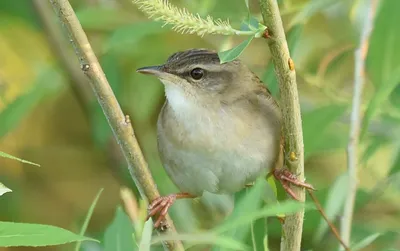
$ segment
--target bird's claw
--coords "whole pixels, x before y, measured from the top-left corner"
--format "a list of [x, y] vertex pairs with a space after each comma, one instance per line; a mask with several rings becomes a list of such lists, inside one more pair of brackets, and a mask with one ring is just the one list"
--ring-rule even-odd
[[296, 175], [292, 174], [289, 170], [288, 170], [284, 168], [280, 169], [274, 169], [273, 172], [274, 177], [281, 182], [282, 185], [285, 190], [292, 198], [296, 200], [300, 200], [295, 194], [288, 184], [291, 184], [300, 187], [302, 187], [311, 190], [315, 190], [313, 186], [310, 184], [301, 181], [297, 179]]
[[162, 196], [154, 200], [148, 207], [148, 217], [147, 215], [146, 221], [151, 217], [156, 216], [154, 215], [158, 214], [158, 217], [154, 225], [155, 228], [159, 228], [160, 226], [163, 228], [161, 223], [165, 220], [168, 210], [176, 200], [176, 196], [174, 194], [166, 196]]

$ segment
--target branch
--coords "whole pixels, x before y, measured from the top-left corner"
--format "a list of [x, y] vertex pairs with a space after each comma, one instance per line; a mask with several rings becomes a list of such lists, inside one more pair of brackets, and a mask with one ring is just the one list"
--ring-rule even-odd
[[320, 203], [312, 191], [308, 190], [308, 192], [310, 196], [317, 208], [320, 213], [324, 219], [327, 223], [329, 227], [334, 235], [338, 240], [342, 246], [346, 251], [350, 251], [350, 249], [344, 242], [341, 238], [336, 228], [329, 220]]
[[348, 196], [345, 203], [343, 216], [341, 222], [341, 236], [345, 244], [350, 245], [350, 240], [352, 224], [352, 220], [358, 181], [357, 176], [357, 170], [358, 158], [357, 154], [360, 126], [360, 110], [363, 86], [365, 81], [365, 61], [368, 50], [368, 40], [372, 30], [374, 18], [378, 0], [370, 0], [370, 4], [368, 8], [368, 13], [365, 17], [361, 33], [360, 44], [355, 53], [355, 62], [354, 85], [351, 118], [349, 141], [347, 149], [347, 161], [349, 177]]
[[[69, 36], [71, 42], [79, 59], [82, 71], [87, 77], [119, 145], [126, 159], [130, 173], [139, 191], [142, 198], [146, 198], [151, 201], [160, 196], [146, 163], [131, 125], [129, 117], [124, 115], [107, 80], [103, 71], [92, 49], [87, 37], [80, 24], [68, 0], [50, 0], [59, 19]], [[184, 250], [181, 242], [170, 242], [165, 243], [170, 250]], [[167, 219], [168, 231], [175, 231], [175, 228], [169, 216]]]
[[75, 61], [75, 57], [72, 50], [69, 46], [61, 29], [59, 29], [59, 25], [54, 21], [54, 14], [51, 6], [48, 1], [38, 0], [33, 0], [33, 4], [35, 8], [38, 13], [41, 20], [51, 46], [55, 52], [57, 56], [61, 59], [60, 61], [64, 68], [66, 69], [67, 73], [71, 79], [71, 86], [79, 101], [85, 109], [92, 100], [93, 100], [94, 96], [91, 91], [89, 86], [87, 84], [87, 80], [84, 75], [79, 69], [79, 65], [77, 61]]
[[[301, 118], [299, 101], [296, 80], [296, 76], [293, 61], [290, 56], [278, 5], [277, 0], [259, 0], [261, 11], [263, 17], [264, 23], [268, 28], [266, 36], [274, 65], [280, 89], [281, 105], [284, 123], [283, 127], [283, 131], [285, 139], [285, 151], [290, 157], [287, 164], [291, 172], [297, 175], [300, 180], [304, 180], [304, 155], [303, 138]], [[304, 211], [301, 211], [293, 215], [286, 217], [283, 227], [284, 234], [281, 240], [281, 251], [299, 251], [301, 246], [301, 242]], [[305, 193], [304, 189], [293, 187], [294, 192], [300, 200], [304, 201], [305, 197]]]

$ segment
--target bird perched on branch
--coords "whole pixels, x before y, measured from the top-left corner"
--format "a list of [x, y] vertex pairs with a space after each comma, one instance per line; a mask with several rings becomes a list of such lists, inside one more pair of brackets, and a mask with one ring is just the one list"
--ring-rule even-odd
[[311, 185], [300, 181], [284, 167], [282, 124], [282, 116], [278, 104], [258, 77], [246, 66], [239, 59], [221, 64], [217, 52], [201, 49], [192, 49], [176, 53], [170, 56], [165, 64], [140, 68], [137, 72], [154, 75], [161, 80], [165, 87], [166, 100], [159, 116], [157, 125], [158, 145], [161, 160], [168, 175], [181, 192], [157, 198], [150, 203], [148, 217], [159, 215], [154, 225], [158, 227], [167, 214], [169, 208], [176, 199], [187, 198], [193, 198], [201, 196], [205, 191], [218, 194], [232, 194], [242, 189], [248, 184], [254, 182], [259, 176], [271, 174], [281, 183], [290, 196], [297, 199], [289, 185], [291, 184], [309, 189], [314, 189]]

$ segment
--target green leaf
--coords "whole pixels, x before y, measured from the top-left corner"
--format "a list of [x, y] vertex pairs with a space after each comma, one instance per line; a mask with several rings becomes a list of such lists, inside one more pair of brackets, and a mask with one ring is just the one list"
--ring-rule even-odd
[[400, 146], [398, 149], [395, 157], [391, 168], [388, 174], [388, 176], [390, 176], [396, 173], [400, 172]]
[[44, 98], [49, 95], [50, 95], [59, 90], [62, 85], [62, 80], [60, 72], [55, 67], [39, 66], [45, 68], [38, 76], [35, 80], [30, 90], [26, 93], [22, 95], [15, 99], [12, 103], [8, 104], [4, 110], [0, 114], [0, 138], [7, 134], [11, 130], [18, 126], [19, 122]]
[[13, 191], [1, 183], [0, 184], [0, 196], [1, 196], [6, 193], [8, 192], [12, 192]]
[[259, 21], [253, 16], [249, 16], [249, 18], [248, 18], [241, 23], [240, 30], [243, 31], [251, 31], [258, 30], [260, 25]]
[[169, 29], [162, 27], [162, 23], [158, 22], [151, 21], [149, 22], [142, 22], [133, 24], [121, 27], [115, 30], [110, 37], [106, 42], [103, 49], [103, 52], [112, 51], [123, 53], [127, 51], [132, 51], [140, 40], [149, 35], [158, 34], [169, 31]]
[[307, 22], [309, 18], [315, 14], [316, 13], [328, 8], [332, 5], [338, 3], [338, 1], [336, 0], [311, 0], [295, 15], [289, 24], [289, 27], [293, 27], [294, 25]]
[[231, 49], [225, 51], [219, 52], [218, 53], [219, 59], [220, 57], [220, 64], [232, 61], [238, 57], [240, 56], [240, 55], [244, 50], [250, 43], [254, 37], [255, 36], [249, 36], [248, 39], [245, 40], [237, 46]]
[[372, 136], [368, 138], [369, 141], [367, 146], [362, 155], [360, 162], [360, 164], [366, 164], [371, 157], [373, 157], [376, 152], [382, 147], [390, 143], [390, 140], [386, 138], [381, 136], [382, 135], [377, 136], [371, 135]]
[[151, 240], [152, 236], [153, 225], [153, 221], [150, 217], [149, 221], [148, 219], [144, 225], [143, 231], [141, 236], [142, 236], [140, 243], [139, 250], [142, 251], [150, 251]]
[[378, 238], [378, 237], [382, 235], [380, 233], [376, 233], [368, 236], [357, 243], [351, 246], [351, 250], [353, 251], [357, 251], [360, 250], [369, 245]]
[[[331, 188], [328, 195], [325, 207], [325, 211], [327, 218], [331, 221], [335, 219], [341, 212], [346, 198], [346, 194], [348, 193], [348, 182], [349, 180], [347, 172], [337, 178], [335, 182]], [[321, 219], [320, 223], [315, 233], [313, 241], [315, 243], [319, 243], [326, 232], [328, 228], [328, 226], [325, 220]]]
[[[103, 192], [103, 187], [97, 194], [93, 201], [85, 218], [84, 224], [82, 226], [80, 233], [80, 235], [84, 235], [88, 226], [89, 222], [91, 218], [96, 205], [99, 199], [102, 192]], [[80, 250], [81, 242], [78, 242], [75, 248], [75, 251], [79, 251]]]
[[207, 233], [198, 233], [194, 234], [167, 234], [153, 237], [152, 244], [156, 244], [165, 241], [174, 241], [179, 240], [194, 244], [209, 244], [223, 248], [227, 249], [238, 250], [249, 250], [249, 247], [241, 243], [234, 239], [228, 238]]
[[273, 205], [268, 205], [264, 208], [256, 211], [250, 214], [241, 215], [231, 220], [230, 224], [226, 224], [216, 227], [212, 232], [218, 233], [222, 233], [231, 229], [250, 223], [250, 222], [260, 218], [279, 215], [282, 214], [292, 214], [298, 212], [302, 210], [307, 210], [313, 208], [312, 206], [299, 202], [289, 200], [291, 201], [285, 201], [281, 203], [277, 203]]
[[[308, 112], [304, 112], [302, 115], [303, 127], [304, 142], [305, 150], [305, 157], [316, 151], [322, 145], [328, 144], [324, 138], [324, 134], [327, 129], [331, 125], [341, 117], [344, 113], [346, 111], [347, 105], [339, 105], [333, 104], [322, 107], [318, 107], [318, 108]], [[315, 136], [315, 132], [318, 132], [318, 137]]]
[[1, 151], [0, 152], [0, 157], [8, 158], [11, 159], [19, 161], [23, 163], [29, 164], [37, 166], [41, 166], [40, 165], [26, 160], [18, 158], [9, 154], [5, 153]]
[[134, 237], [134, 228], [129, 217], [125, 213], [120, 206], [116, 209], [116, 214], [114, 219], [110, 226], [109, 226], [105, 232], [104, 239], [104, 251], [122, 251], [131, 250], [133, 251], [138, 250], [138, 246]]
[[23, 223], [5, 222], [0, 222], [0, 247], [32, 246], [33, 247], [59, 245], [79, 241], [98, 241], [93, 239], [78, 235], [67, 230], [57, 227], [48, 225], [34, 224]]
[[91, 7], [79, 9], [75, 12], [82, 26], [86, 30], [100, 30], [98, 31], [110, 30], [110, 31], [114, 30], [122, 25], [128, 24], [132, 22], [132, 17], [131, 13], [120, 8]]
[[[235, 195], [235, 201], [236, 201], [233, 212], [229, 215], [219, 227], [222, 228], [228, 228], [235, 219], [239, 218], [243, 215], [250, 215], [257, 211], [261, 206], [263, 193], [266, 188], [266, 182], [262, 179], [258, 179], [254, 186], [250, 188], [243, 190]], [[232, 228], [229, 232], [224, 234], [224, 236], [229, 236], [236, 240], [245, 242], [244, 241], [250, 232], [251, 228], [251, 222], [247, 222], [246, 226], [242, 226], [239, 228]]]
[[400, 9], [400, 1], [396, 0], [386, 0], [380, 2], [380, 6], [376, 14], [375, 22], [369, 42], [369, 48], [366, 62], [366, 66], [369, 78], [371, 79], [374, 85], [378, 89], [387, 85], [387, 81], [392, 78], [393, 72], [398, 72], [398, 67], [400, 64], [400, 49], [398, 45], [400, 44], [400, 34], [398, 31], [398, 24], [400, 20], [400, 16], [398, 14], [398, 9]]
[[245, 2], [245, 4], [248, 10], [249, 10], [249, 0], [244, 0]]
[[389, 99], [389, 96], [399, 83], [400, 71], [400, 47], [398, 46], [400, 43], [400, 34], [398, 31], [398, 24], [400, 20], [400, 17], [397, 10], [400, 9], [400, 1], [396, 0], [388, 0], [384, 1], [381, 1], [377, 12], [373, 30], [369, 42], [369, 48], [366, 63], [366, 67], [369, 79], [371, 80], [375, 88], [375, 93], [368, 105], [368, 107], [362, 122], [362, 127], [360, 137], [364, 138], [371, 120], [380, 106]]
[[362, 123], [361, 129], [360, 138], [363, 139], [367, 131], [369, 125], [376, 112], [381, 105], [388, 100], [390, 95], [395, 88], [399, 83], [400, 79], [400, 67], [398, 67], [391, 73], [390, 77], [385, 83], [378, 87], [367, 107], [367, 109], [363, 118]]

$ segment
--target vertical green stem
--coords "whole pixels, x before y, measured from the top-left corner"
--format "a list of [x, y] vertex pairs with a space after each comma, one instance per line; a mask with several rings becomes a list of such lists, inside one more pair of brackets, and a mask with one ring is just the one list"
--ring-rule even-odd
[[[288, 167], [292, 173], [296, 174], [300, 180], [304, 180], [304, 152], [302, 126], [300, 108], [296, 79], [296, 75], [293, 61], [290, 57], [289, 51], [280, 14], [278, 4], [276, 0], [259, 0], [264, 23], [268, 28], [268, 34], [266, 35], [279, 85], [280, 90], [281, 106], [284, 124], [283, 130], [285, 142], [285, 155], [291, 157], [286, 162]], [[300, 251], [303, 225], [304, 211], [301, 211], [293, 215], [287, 216], [283, 225], [283, 229], [284, 233], [281, 240], [281, 251]], [[305, 201], [305, 193], [304, 189], [292, 187], [299, 200]]]

